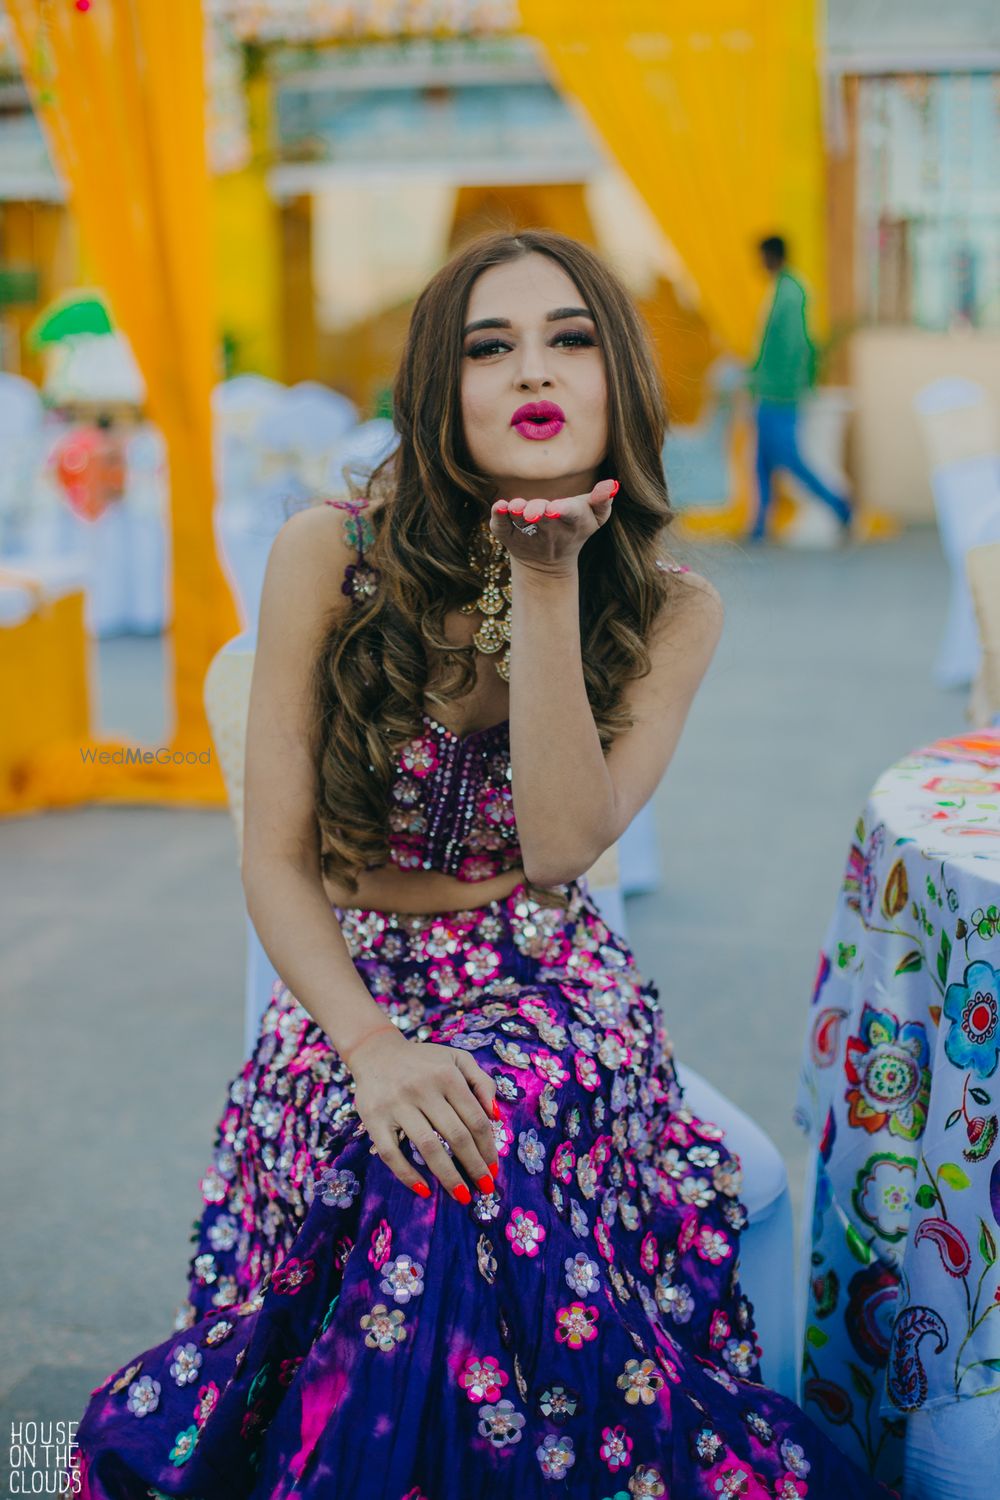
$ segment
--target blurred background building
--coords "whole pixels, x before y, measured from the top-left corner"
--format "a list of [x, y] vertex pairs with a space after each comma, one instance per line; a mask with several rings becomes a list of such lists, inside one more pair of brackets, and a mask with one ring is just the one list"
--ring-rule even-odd
[[[212, 0], [209, 56], [211, 157], [216, 177], [218, 292], [227, 371], [253, 371], [288, 383], [315, 379], [346, 393], [368, 415], [387, 415], [389, 382], [414, 294], [455, 244], [490, 224], [550, 224], [599, 247], [619, 267], [654, 327], [676, 423], [696, 423], [714, 394], [707, 373], [727, 342], [699, 294], [699, 277], [576, 104], [562, 93], [536, 40], [521, 33], [516, 3], [450, 5], [451, 35], [424, 35], [426, 5], [363, 6]], [[1000, 397], [1000, 146], [1000, 12], [987, 0], [960, 0], [945, 9], [929, 0], [830, 0], [817, 49], [822, 72], [828, 305], [816, 302], [826, 353], [821, 379], [854, 386], [856, 418], [847, 462], [863, 500], [903, 519], [931, 518], [931, 496], [909, 399], [916, 387], [943, 365], [983, 380]], [[9, 22], [0, 21], [0, 330], [3, 368], [41, 381], [44, 361], [25, 336], [35, 319], [59, 292], [92, 279], [14, 58]]]

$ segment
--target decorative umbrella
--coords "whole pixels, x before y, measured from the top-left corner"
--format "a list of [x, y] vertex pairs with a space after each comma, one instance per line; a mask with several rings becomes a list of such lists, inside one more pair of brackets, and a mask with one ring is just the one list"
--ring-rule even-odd
[[105, 302], [99, 292], [87, 289], [70, 292], [56, 299], [38, 318], [28, 332], [27, 338], [30, 347], [36, 351], [45, 345], [60, 342], [67, 337], [80, 334], [108, 334], [113, 332], [113, 325]]

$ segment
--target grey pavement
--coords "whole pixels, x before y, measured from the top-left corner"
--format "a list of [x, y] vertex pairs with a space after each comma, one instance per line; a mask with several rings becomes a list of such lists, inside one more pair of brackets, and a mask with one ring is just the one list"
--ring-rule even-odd
[[[171, 1336], [174, 1310], [184, 1298], [190, 1232], [202, 1205], [197, 1183], [208, 1163], [228, 1083], [242, 1066], [243, 907], [233, 831], [225, 812], [94, 807], [0, 822], [3, 1157], [4, 1247], [0, 1279], [0, 1420], [78, 1420], [91, 1389], [132, 1356]], [[935, 690], [929, 670], [944, 617], [947, 581], [935, 536], [918, 530], [896, 543], [830, 554], [712, 548], [685, 557], [715, 580], [727, 604], [727, 631], [655, 803], [665, 868], [660, 891], [628, 901], [628, 933], [641, 968], [659, 986], [677, 1053], [757, 1120], [782, 1148], [798, 1203], [806, 1148], [791, 1120], [809, 992], [855, 819], [878, 772], [912, 747], [964, 726], [964, 695]], [[158, 641], [119, 640], [101, 646], [102, 722], [150, 741], [162, 733], [164, 710]]]

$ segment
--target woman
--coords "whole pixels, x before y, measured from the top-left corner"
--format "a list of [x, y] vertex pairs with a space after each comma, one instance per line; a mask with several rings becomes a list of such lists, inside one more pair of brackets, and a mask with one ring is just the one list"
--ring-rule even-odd
[[544, 1496], [871, 1496], [888, 1493], [856, 1471], [792, 1404], [761, 1386], [751, 1308], [738, 1285], [739, 1171], [717, 1129], [684, 1109], [653, 984], [642, 981], [629, 948], [601, 919], [583, 876], [652, 794], [669, 761], [722, 627], [715, 589], [659, 552], [670, 514], [660, 463], [664, 406], [647, 340], [630, 298], [595, 254], [561, 235], [537, 231], [478, 239], [435, 276], [417, 301], [393, 396], [400, 444], [360, 499], [296, 514], [276, 538], [264, 586], [248, 728], [243, 876], [251, 918], [281, 976], [252, 1054], [231, 1088], [206, 1177], [187, 1300], [173, 1334], [95, 1390], [79, 1431], [83, 1494], [106, 1500], [154, 1496], [426, 1500]]

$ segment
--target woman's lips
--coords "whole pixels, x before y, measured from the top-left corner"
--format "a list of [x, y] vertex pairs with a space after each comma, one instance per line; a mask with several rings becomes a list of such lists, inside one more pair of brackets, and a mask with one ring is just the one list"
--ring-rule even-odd
[[558, 434], [565, 424], [563, 420], [550, 418], [545, 420], [523, 420], [514, 424], [514, 429], [523, 437], [534, 441], [548, 439]]

